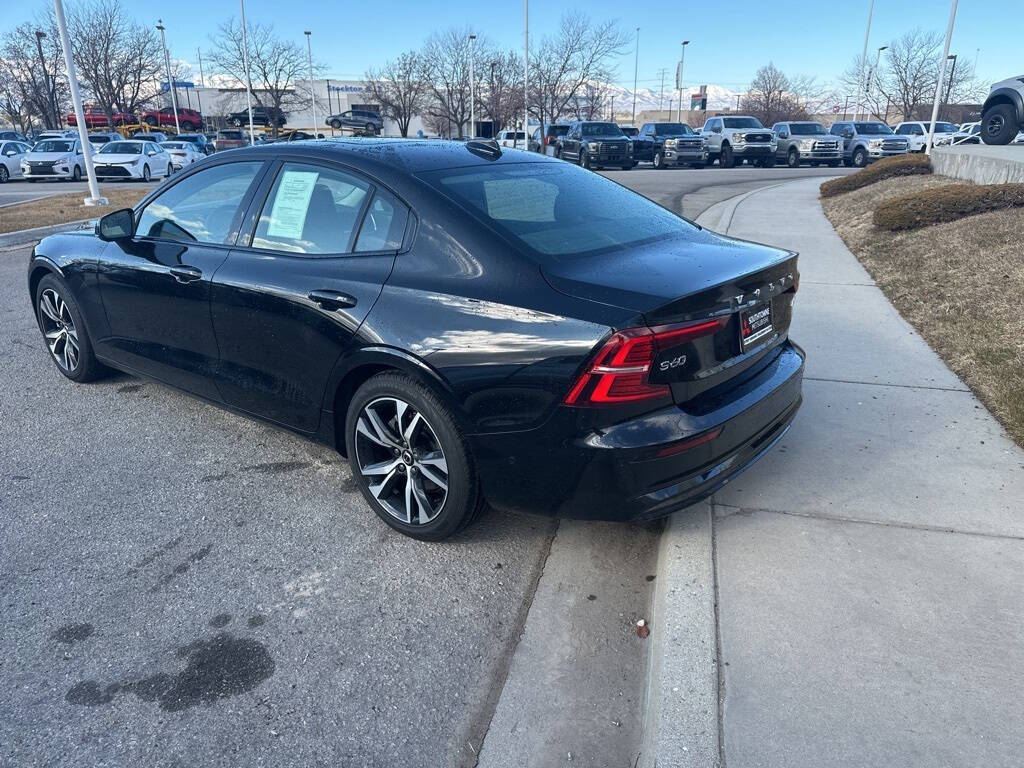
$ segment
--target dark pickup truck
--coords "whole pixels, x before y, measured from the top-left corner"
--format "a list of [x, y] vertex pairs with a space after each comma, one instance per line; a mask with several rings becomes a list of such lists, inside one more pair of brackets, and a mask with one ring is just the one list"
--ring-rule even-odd
[[703, 168], [707, 162], [707, 142], [702, 136], [694, 132], [687, 124], [674, 122], [648, 123], [642, 126], [637, 137], [633, 140], [634, 160], [652, 162], [656, 170], [668, 167], [688, 165], [694, 168]]
[[615, 122], [581, 121], [573, 121], [564, 136], [559, 137], [557, 148], [559, 157], [588, 169], [615, 166], [627, 171], [633, 167], [632, 144]]

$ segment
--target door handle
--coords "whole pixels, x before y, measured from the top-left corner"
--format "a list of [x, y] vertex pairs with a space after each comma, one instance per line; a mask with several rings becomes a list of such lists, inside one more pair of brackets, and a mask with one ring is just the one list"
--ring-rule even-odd
[[308, 295], [309, 299], [323, 308], [334, 311], [342, 309], [354, 307], [357, 303], [357, 299], [349, 294], [333, 290], [323, 289], [311, 291]]
[[177, 282], [182, 283], [189, 283], [198, 280], [202, 277], [202, 273], [200, 269], [190, 266], [183, 266], [173, 267], [169, 270]]

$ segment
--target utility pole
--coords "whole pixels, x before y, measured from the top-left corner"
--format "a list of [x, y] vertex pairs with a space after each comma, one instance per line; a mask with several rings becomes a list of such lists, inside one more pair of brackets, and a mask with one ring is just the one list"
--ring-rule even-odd
[[[328, 78], [326, 81], [327, 94], [328, 102], [328, 120], [333, 113], [333, 109], [331, 97], [331, 86]], [[332, 139], [334, 136], [334, 128], [332, 124], [330, 128]]]
[[677, 122], [682, 122], [681, 117], [682, 96], [683, 84], [683, 78], [685, 54], [685, 48], [691, 41], [685, 40], [681, 42], [681, 54], [677, 76], [678, 101], [677, 110]]
[[661, 68], [659, 72], [661, 83], [660, 82], [659, 101], [659, 113], [663, 110], [664, 90], [664, 81], [667, 71], [665, 68]]
[[[528, 4], [528, 0], [524, 0], [524, 120], [523, 124], [524, 140], [524, 148], [528, 150], [528, 140], [526, 139], [528, 127], [529, 74], [529, 42], [528, 23], [529, 17]], [[514, 133], [513, 145], [516, 146], [516, 134]]]
[[317, 129], [318, 125], [316, 110], [316, 105], [314, 85], [312, 60], [311, 53], [311, 30], [304, 31], [307, 41], [307, 48], [309, 75], [310, 90], [312, 107], [313, 129], [313, 138], [318, 139]]
[[873, 11], [874, 0], [870, 0], [868, 17], [863, 48], [862, 55], [859, 62], [860, 71], [858, 79], [858, 86], [857, 99], [854, 105], [855, 110], [853, 119], [856, 120], [858, 115], [861, 102], [861, 96], [865, 79], [864, 74], [864, 68], [866, 61], [867, 49]]
[[945, 40], [942, 62], [939, 76], [937, 81], [932, 113], [925, 150], [926, 154], [930, 156], [933, 145], [935, 126], [938, 114], [942, 86], [945, 79], [947, 61], [950, 57], [949, 52], [951, 38], [955, 22], [958, 0], [952, 0], [951, 9]]
[[476, 135], [475, 126], [475, 90], [474, 67], [476, 34], [469, 35], [470, 47], [470, 124], [469, 129], [470, 139]]
[[178, 117], [178, 110], [176, 94], [176, 85], [171, 72], [168, 50], [166, 45], [165, 28], [162, 23], [162, 19], [158, 19], [158, 23], [156, 27], [161, 33], [162, 44], [168, 80], [168, 87], [171, 93], [172, 108], [175, 122], [176, 133], [180, 133], [180, 127]]
[[240, 0], [241, 14], [241, 24], [243, 55], [243, 64], [246, 80], [246, 88], [248, 116], [250, 140], [250, 144], [255, 144], [253, 122], [251, 96], [251, 81], [247, 43], [247, 38], [244, 5], [244, 0]]
[[88, 140], [88, 130], [86, 125], [72, 52], [63, 6], [61, 0], [54, 0], [54, 7], [58, 29], [66, 65], [73, 107], [75, 112], [78, 132], [85, 164], [90, 196], [83, 201], [86, 206], [101, 206], [106, 205], [110, 202], [105, 198], [100, 196], [92, 155], [92, 147]]
[[205, 79], [203, 69], [203, 65], [201, 53], [201, 49], [197, 46], [197, 52], [198, 60], [200, 71], [200, 87], [205, 87]]
[[631, 123], [635, 124], [636, 108], [638, 65], [639, 41], [639, 35], [640, 29], [639, 25], [636, 29], [635, 57], [634, 76], [633, 99]]
[[[51, 84], [51, 79], [47, 71], [41, 41], [46, 37], [46, 33], [38, 29], [35, 33], [39, 58], [42, 69], [44, 84], [47, 94], [47, 100], [51, 114], [45, 122], [47, 128], [59, 128], [61, 123], [56, 106], [55, 95], [55, 86]], [[52, 125], [48, 124], [53, 121]]]

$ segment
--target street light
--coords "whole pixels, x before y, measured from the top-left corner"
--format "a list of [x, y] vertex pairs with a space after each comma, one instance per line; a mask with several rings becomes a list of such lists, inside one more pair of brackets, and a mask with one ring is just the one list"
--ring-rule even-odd
[[169, 60], [169, 56], [166, 44], [165, 32], [165, 28], [162, 23], [162, 19], [158, 19], [158, 23], [156, 27], [161, 33], [162, 43], [168, 81], [168, 87], [171, 93], [172, 106], [175, 122], [176, 132], [180, 134], [180, 128], [178, 118], [178, 110], [176, 96], [176, 88], [174, 80], [172, 76]]
[[925, 153], [930, 156], [933, 144], [935, 125], [937, 119], [942, 86], [945, 77], [947, 61], [950, 57], [949, 52], [951, 38], [955, 22], [958, 0], [952, 0], [951, 9], [945, 40], [942, 62], [939, 75], [937, 81], [932, 113], [928, 135], [925, 148]]
[[470, 59], [469, 63], [470, 67], [470, 124], [469, 128], [470, 138], [475, 137], [475, 90], [474, 69], [475, 47], [476, 34], [469, 34], [470, 48]]
[[635, 63], [634, 70], [634, 81], [633, 96], [632, 115], [631, 122], [635, 124], [636, 102], [636, 96], [638, 69], [639, 35], [640, 29], [639, 25], [636, 29]]
[[[950, 75], [948, 81], [946, 97], [943, 104], [948, 108], [951, 96], [951, 92], [955, 73], [955, 69], [957, 61], [957, 54], [951, 54], [946, 58], [953, 61], [950, 71]], [[948, 109], [947, 110], [947, 120], [948, 118]]]
[[42, 39], [47, 37], [46, 33], [38, 29], [35, 33], [38, 53], [43, 75], [44, 85], [47, 91], [47, 97], [54, 122], [52, 128], [60, 128], [60, 122], [54, 98], [54, 88], [51, 86], [49, 76], [47, 72], [44, 54], [42, 48]]
[[244, 0], [240, 0], [241, 16], [241, 25], [243, 56], [243, 65], [246, 81], [246, 88], [248, 119], [249, 124], [250, 144], [255, 144], [254, 134], [251, 97], [251, 79], [249, 65], [245, 16], [244, 5]]
[[313, 70], [311, 54], [311, 31], [307, 30], [304, 33], [307, 39], [307, 49], [309, 69], [309, 79], [312, 105], [313, 127], [313, 135], [314, 139], [318, 139], [317, 129], [318, 123], [317, 119], [313, 75]]
[[873, 12], [874, 0], [870, 0], [868, 16], [862, 55], [859, 61], [860, 72], [858, 79], [858, 86], [857, 99], [854, 105], [854, 121], [858, 117], [865, 78], [864, 75], [864, 66], [866, 59], [868, 42]]
[[678, 80], [677, 84], [678, 92], [677, 117], [677, 122], [681, 122], [682, 91], [683, 89], [683, 76], [685, 53], [685, 47], [689, 44], [690, 40], [685, 40], [681, 42], [681, 55], [678, 70]]
[[878, 48], [876, 52], [876, 59], [873, 68], [869, 71], [865, 89], [865, 98], [870, 101], [870, 96], [873, 79], [877, 79], [877, 72], [879, 64], [881, 52], [887, 49], [887, 45]]
[[105, 198], [100, 196], [92, 156], [92, 147], [88, 140], [87, 129], [68, 32], [63, 6], [61, 0], [54, 0], [54, 9], [66, 65], [71, 95], [88, 181], [90, 196], [83, 201], [86, 206], [98, 206], [107, 205], [109, 201]]

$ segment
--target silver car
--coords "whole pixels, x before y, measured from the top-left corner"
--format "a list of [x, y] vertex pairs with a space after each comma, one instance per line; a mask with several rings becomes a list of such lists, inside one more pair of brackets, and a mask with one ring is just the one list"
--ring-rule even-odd
[[840, 139], [829, 134], [822, 123], [810, 121], [777, 122], [772, 129], [777, 140], [776, 161], [786, 163], [790, 168], [795, 168], [806, 162], [813, 166], [824, 164], [834, 167], [840, 166], [842, 159], [842, 149]]
[[78, 138], [48, 138], [37, 142], [28, 153], [24, 154], [20, 164], [23, 177], [29, 182], [54, 178], [78, 181], [84, 175], [85, 164], [82, 146]]

